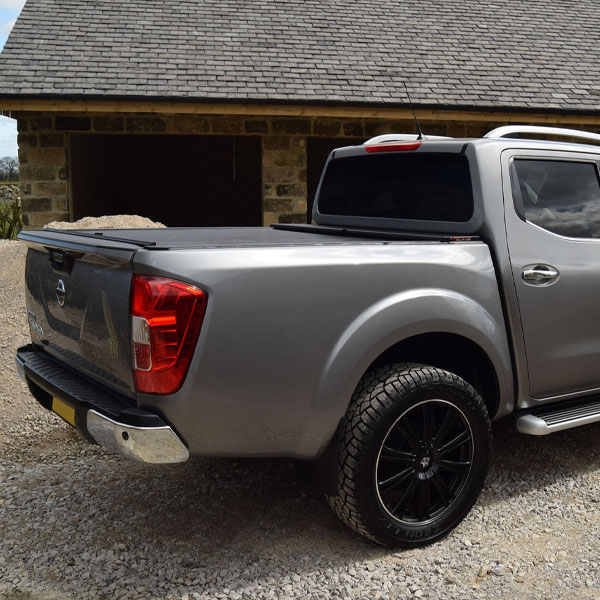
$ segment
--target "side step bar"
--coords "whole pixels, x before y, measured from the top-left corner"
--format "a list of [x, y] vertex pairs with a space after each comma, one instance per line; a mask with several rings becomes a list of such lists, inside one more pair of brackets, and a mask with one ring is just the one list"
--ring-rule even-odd
[[571, 402], [567, 404], [563, 403], [557, 405], [536, 409], [530, 412], [520, 414], [516, 420], [516, 428], [521, 433], [532, 435], [544, 435], [600, 421], [600, 397], [596, 397], [575, 403]]

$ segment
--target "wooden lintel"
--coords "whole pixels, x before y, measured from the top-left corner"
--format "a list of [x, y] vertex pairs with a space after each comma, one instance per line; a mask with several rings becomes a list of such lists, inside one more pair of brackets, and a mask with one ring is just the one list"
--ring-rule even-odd
[[[298, 105], [215, 103], [145, 101], [17, 99], [0, 99], [0, 110], [4, 114], [24, 112], [132, 113], [210, 115], [236, 115], [276, 117], [335, 118], [390, 120], [395, 119], [413, 119], [411, 108]], [[426, 121], [490, 122], [508, 123], [600, 125], [600, 114], [563, 114], [490, 111], [417, 109], [418, 119]]]

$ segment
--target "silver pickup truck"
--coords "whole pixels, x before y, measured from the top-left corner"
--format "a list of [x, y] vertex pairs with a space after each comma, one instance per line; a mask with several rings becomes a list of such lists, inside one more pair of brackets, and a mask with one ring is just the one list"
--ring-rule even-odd
[[[491, 445], [491, 420], [513, 415], [518, 431], [538, 436], [600, 420], [600, 320], [596, 318], [600, 293], [600, 148], [584, 141], [600, 141], [600, 135], [570, 130], [517, 126], [500, 128], [477, 140], [388, 135], [330, 153], [315, 200], [312, 225], [280, 225], [272, 228], [57, 231], [26, 231], [19, 236], [27, 244], [26, 297], [32, 344], [18, 349], [16, 363], [36, 400], [71, 424], [86, 438], [126, 457], [152, 463], [184, 462], [190, 456], [279, 456], [310, 460], [334, 511], [357, 532], [380, 544], [405, 547], [426, 544], [450, 532], [469, 511], [483, 486]], [[571, 138], [568, 142], [521, 139], [537, 135]]]

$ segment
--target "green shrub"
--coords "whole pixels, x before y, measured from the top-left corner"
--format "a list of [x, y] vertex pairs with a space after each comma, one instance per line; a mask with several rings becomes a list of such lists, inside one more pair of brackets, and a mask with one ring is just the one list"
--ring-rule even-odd
[[21, 200], [18, 198], [13, 201], [0, 202], [0, 239], [16, 239], [17, 235], [22, 228]]

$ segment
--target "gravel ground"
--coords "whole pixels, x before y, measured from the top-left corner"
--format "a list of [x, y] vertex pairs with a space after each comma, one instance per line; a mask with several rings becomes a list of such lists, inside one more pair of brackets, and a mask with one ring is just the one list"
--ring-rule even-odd
[[38, 407], [13, 369], [14, 348], [28, 340], [22, 284], [24, 248], [17, 242], [0, 242], [0, 598], [15, 600], [83, 598], [204, 599], [303, 598], [317, 600], [329, 598], [544, 599], [600, 599], [600, 426], [594, 425], [540, 439], [514, 434], [507, 423], [496, 424], [493, 463], [482, 497], [466, 520], [446, 539], [424, 549], [394, 552], [373, 545], [352, 533], [337, 520], [317, 491], [298, 480], [292, 460], [195, 459], [177, 466], [149, 466], [126, 461], [82, 441], [60, 419]]

